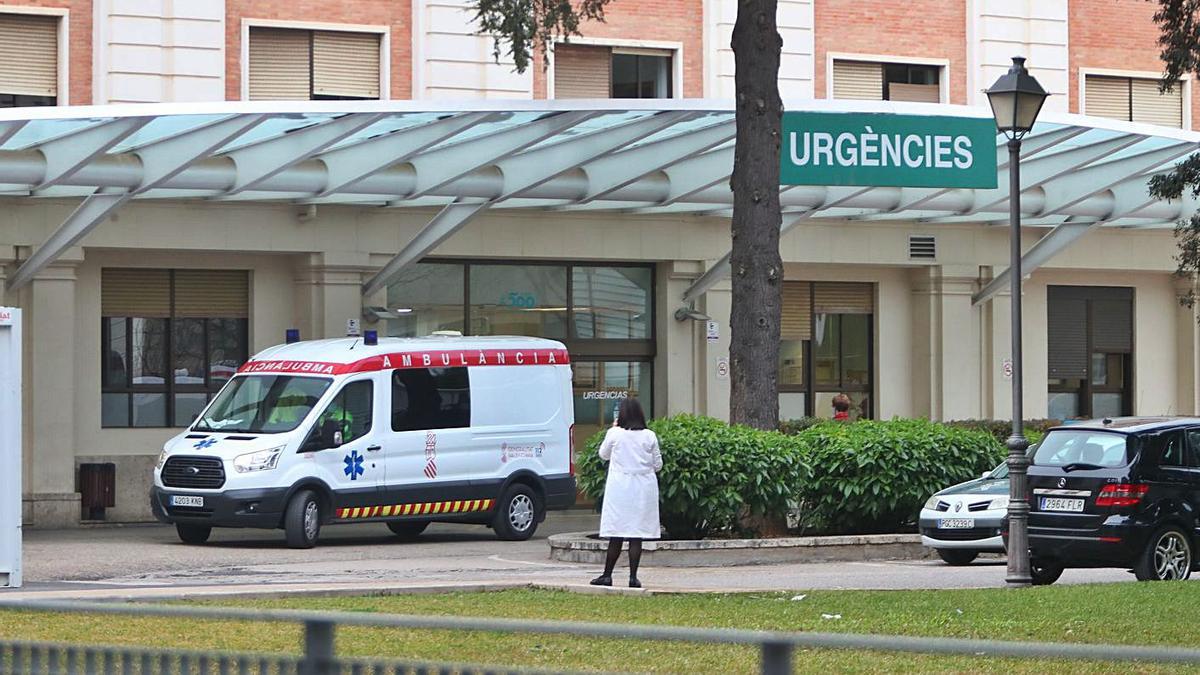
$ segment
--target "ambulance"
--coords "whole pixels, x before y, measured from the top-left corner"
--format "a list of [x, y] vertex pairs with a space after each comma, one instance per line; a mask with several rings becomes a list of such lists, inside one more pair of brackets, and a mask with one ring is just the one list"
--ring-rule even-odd
[[433, 521], [489, 525], [502, 540], [525, 540], [532, 536], [547, 511], [573, 506], [577, 489], [571, 452], [574, 420], [570, 359], [563, 343], [538, 338], [441, 335], [416, 338], [379, 338], [370, 330], [364, 336], [300, 342], [291, 330], [288, 343], [261, 351], [244, 364], [188, 429], [166, 443], [154, 471], [151, 505], [158, 520], [174, 524], [183, 543], [206, 543], [214, 527], [282, 529], [291, 548], [312, 548], [326, 524], [379, 522], [401, 538], [415, 538]]

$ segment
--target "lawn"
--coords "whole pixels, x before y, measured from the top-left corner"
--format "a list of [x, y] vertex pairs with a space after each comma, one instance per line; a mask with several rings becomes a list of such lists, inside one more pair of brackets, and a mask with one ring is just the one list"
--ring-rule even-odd
[[[799, 600], [794, 594], [618, 596], [527, 590], [464, 594], [272, 599], [227, 601], [222, 604], [252, 607], [569, 620], [796, 631], [820, 631], [1096, 643], [1191, 646], [1200, 645], [1200, 624], [1193, 609], [1200, 604], [1200, 583], [1127, 583], [1121, 584], [1046, 587], [1023, 590], [993, 589], [929, 591], [812, 591]], [[757, 650], [737, 647], [527, 635], [349, 628], [338, 631], [339, 654], [571, 669], [658, 672], [755, 672]], [[8, 638], [259, 651], [297, 652], [301, 629], [292, 625], [104, 617], [68, 617], [31, 613], [0, 612], [0, 636]], [[916, 655], [815, 649], [797, 654], [798, 672], [1030, 672], [1181, 672], [1178, 666], [1147, 664], [1118, 667], [1100, 662], [1063, 662]]]

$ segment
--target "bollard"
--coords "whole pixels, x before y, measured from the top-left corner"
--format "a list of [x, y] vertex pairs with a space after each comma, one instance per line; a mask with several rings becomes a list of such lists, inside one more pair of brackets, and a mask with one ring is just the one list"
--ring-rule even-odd
[[762, 675], [792, 675], [792, 645], [787, 643], [773, 642], [764, 642], [762, 646], [761, 671]]

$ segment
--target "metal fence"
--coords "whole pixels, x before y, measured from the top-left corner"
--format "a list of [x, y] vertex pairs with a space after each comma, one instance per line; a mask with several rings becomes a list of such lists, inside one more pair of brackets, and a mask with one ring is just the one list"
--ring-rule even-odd
[[535, 673], [531, 670], [337, 657], [333, 640], [338, 626], [568, 635], [579, 637], [753, 646], [760, 651], [760, 671], [765, 675], [791, 674], [794, 649], [802, 648], [848, 649], [966, 656], [1200, 664], [1200, 649], [933, 638], [842, 633], [793, 633], [656, 626], [425, 616], [416, 616], [113, 603], [42, 601], [0, 601], [0, 610], [15, 610], [258, 622], [284, 622], [304, 625], [304, 642], [302, 655], [225, 654], [135, 647], [110, 647], [0, 641], [0, 675], [355, 675]]

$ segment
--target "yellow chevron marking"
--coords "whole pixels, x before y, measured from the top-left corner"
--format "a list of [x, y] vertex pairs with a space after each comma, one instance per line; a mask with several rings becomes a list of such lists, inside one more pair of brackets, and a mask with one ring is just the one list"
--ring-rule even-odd
[[390, 516], [393, 508], [393, 506], [389, 505], [383, 507], [382, 515], [385, 516]]
[[361, 510], [359, 507], [356, 507], [352, 509], [350, 517], [355, 518], [359, 517], [359, 514]]
[[454, 512], [461, 512], [463, 509], [463, 502], [461, 501], [456, 501], [454, 504]]

